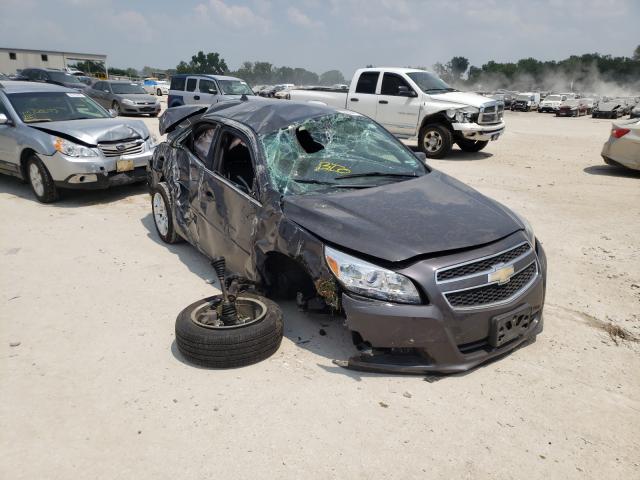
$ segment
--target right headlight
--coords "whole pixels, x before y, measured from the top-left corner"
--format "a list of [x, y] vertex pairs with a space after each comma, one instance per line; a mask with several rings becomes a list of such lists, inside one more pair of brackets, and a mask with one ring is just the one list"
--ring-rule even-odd
[[412, 281], [407, 277], [392, 271], [388, 270], [329, 247], [325, 245], [325, 258], [330, 270], [345, 289], [354, 293], [369, 297], [393, 302], [415, 304], [421, 303], [420, 295]]
[[123, 103], [127, 105], [135, 105], [135, 102], [129, 99], [123, 99], [122, 102]]

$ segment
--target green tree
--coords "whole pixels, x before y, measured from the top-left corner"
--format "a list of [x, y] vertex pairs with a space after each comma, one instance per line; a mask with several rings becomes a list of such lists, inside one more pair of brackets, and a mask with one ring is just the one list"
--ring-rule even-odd
[[224, 59], [220, 57], [219, 53], [215, 52], [210, 52], [206, 54], [200, 50], [197, 54], [192, 56], [189, 63], [182, 61], [177, 65], [176, 69], [178, 73], [196, 73], [223, 74], [228, 72], [228, 67]]
[[457, 56], [452, 58], [448, 64], [448, 68], [450, 72], [451, 76], [453, 80], [459, 80], [466, 72], [469, 66], [469, 61], [466, 57]]
[[319, 76], [319, 83], [323, 85], [327, 85], [342, 84], [346, 83], [345, 79], [343, 75], [340, 71], [336, 70], [331, 70], [323, 73]]
[[634, 61], [640, 61], [640, 45], [638, 45], [635, 49], [632, 57]]

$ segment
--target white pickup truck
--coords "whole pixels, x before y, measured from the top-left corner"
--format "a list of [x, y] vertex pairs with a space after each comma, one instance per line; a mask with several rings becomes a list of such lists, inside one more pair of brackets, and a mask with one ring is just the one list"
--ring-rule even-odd
[[290, 100], [320, 103], [361, 113], [377, 121], [398, 138], [414, 143], [430, 158], [443, 158], [449, 153], [454, 143], [466, 152], [477, 152], [484, 148], [490, 140], [496, 140], [504, 132], [505, 126], [503, 119], [504, 103], [473, 93], [460, 92], [450, 87], [434, 74], [421, 70], [402, 68], [364, 68], [356, 71], [348, 91], [327, 88], [295, 89], [289, 91]]

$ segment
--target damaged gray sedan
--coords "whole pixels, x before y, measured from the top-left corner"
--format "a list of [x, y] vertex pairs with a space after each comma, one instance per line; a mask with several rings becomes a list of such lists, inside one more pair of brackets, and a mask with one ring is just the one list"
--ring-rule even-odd
[[465, 371], [530, 341], [542, 330], [547, 259], [528, 222], [504, 206], [425, 164], [423, 155], [413, 153], [378, 124], [363, 115], [318, 105], [255, 99], [217, 103], [211, 107], [189, 106], [171, 109], [161, 117], [161, 133], [168, 132], [168, 140], [157, 147], [149, 170], [154, 218], [159, 235], [166, 243], [186, 239], [208, 257], [225, 256], [228, 269], [243, 283], [277, 298], [295, 297], [302, 308], [326, 308], [343, 313], [360, 353], [340, 364], [360, 370], [411, 373]]
[[138, 120], [116, 119], [108, 112], [82, 93], [63, 87], [39, 83], [14, 81], [0, 83], [0, 173], [16, 176], [29, 182], [37, 199], [45, 203], [57, 200], [59, 189], [103, 189], [111, 186], [143, 181], [146, 179], [146, 169], [156, 143], [144, 123]]

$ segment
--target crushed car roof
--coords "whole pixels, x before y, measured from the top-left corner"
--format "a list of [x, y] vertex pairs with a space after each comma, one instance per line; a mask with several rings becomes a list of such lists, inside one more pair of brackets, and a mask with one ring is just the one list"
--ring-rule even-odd
[[251, 96], [246, 99], [237, 99], [220, 102], [209, 107], [201, 105], [191, 105], [169, 108], [163, 114], [160, 120], [160, 134], [173, 130], [175, 126], [190, 117], [204, 112], [202, 118], [213, 120], [220, 117], [233, 120], [249, 127], [258, 134], [267, 134], [311, 118], [336, 113], [337, 109], [324, 105], [301, 102], [267, 99]]

